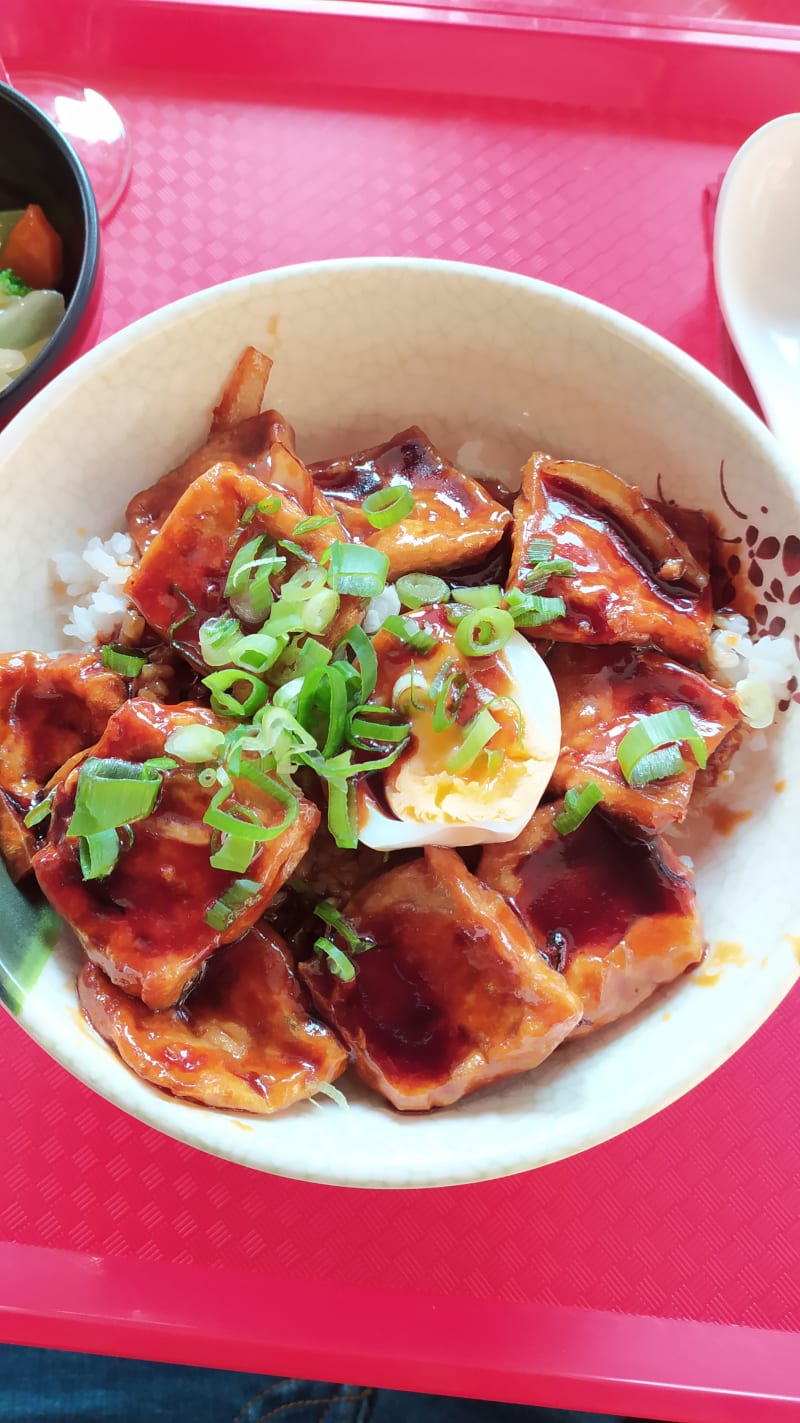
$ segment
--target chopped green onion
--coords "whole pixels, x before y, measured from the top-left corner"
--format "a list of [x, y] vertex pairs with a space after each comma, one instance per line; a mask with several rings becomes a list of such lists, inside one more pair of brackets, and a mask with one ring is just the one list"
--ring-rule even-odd
[[304, 629], [312, 634], [318, 634], [324, 632], [330, 625], [339, 610], [339, 596], [332, 588], [323, 588], [307, 601], [303, 606], [302, 619]]
[[457, 591], [457, 597], [459, 602], [471, 608], [476, 609], [491, 607], [499, 607], [502, 596], [502, 590], [498, 585], [460, 586]]
[[[248, 719], [266, 702], [268, 694], [266, 686], [252, 673], [236, 668], [231, 668], [216, 672], [203, 679], [203, 684], [212, 692], [211, 705], [213, 710], [222, 715]], [[247, 686], [250, 690], [243, 699], [238, 697], [229, 690], [238, 686]]]
[[329, 586], [338, 593], [367, 598], [375, 597], [384, 590], [390, 561], [385, 553], [368, 545], [350, 544], [338, 542], [329, 546], [327, 562]]
[[629, 783], [633, 786], [639, 786], [680, 774], [688, 769], [678, 746], [668, 745], [645, 755], [637, 764], [631, 773]]
[[[392, 706], [405, 717], [411, 710], [422, 711], [426, 710], [430, 699], [430, 688], [426, 679], [418, 670], [412, 660], [409, 672], [401, 675], [396, 681], [392, 690], [391, 698]], [[418, 696], [424, 700], [417, 700]]]
[[698, 767], [705, 769], [708, 759], [707, 747], [695, 724], [687, 707], [683, 706], [639, 718], [622, 739], [617, 749], [617, 759], [628, 784], [637, 785], [678, 773], [685, 768], [677, 746], [672, 749], [670, 756], [651, 760], [651, 753], [659, 752], [661, 748], [670, 748], [672, 743], [688, 743]]
[[160, 756], [156, 757], [147, 758], [142, 764], [149, 769], [161, 772], [177, 769], [178, 763], [172, 756]]
[[451, 589], [443, 579], [435, 575], [420, 573], [410, 573], [400, 576], [394, 585], [402, 604], [413, 611], [423, 606], [447, 602], [451, 596]]
[[501, 728], [489, 711], [484, 708], [466, 725], [462, 742], [450, 755], [445, 768], [449, 774], [461, 775], [471, 768], [488, 743]]
[[514, 630], [514, 620], [510, 612], [497, 608], [486, 608], [473, 611], [460, 621], [455, 632], [455, 642], [458, 649], [463, 655], [471, 657], [489, 656], [498, 652], [505, 646]]
[[331, 780], [328, 784], [328, 826], [338, 848], [356, 849], [358, 841], [357, 805], [355, 784], [353, 780]]
[[26, 828], [31, 829], [49, 817], [52, 812], [52, 806], [55, 793], [55, 787], [43, 799], [29, 809], [22, 822]]
[[313, 736], [324, 757], [329, 756], [340, 747], [345, 733], [347, 709], [347, 681], [340, 663], [333, 663], [315, 668], [308, 673], [298, 700], [297, 719], [303, 728]]
[[436, 636], [428, 632], [412, 620], [398, 615], [394, 614], [387, 617], [381, 625], [381, 631], [385, 631], [415, 651], [425, 654], [433, 650], [439, 644]]
[[274, 544], [265, 535], [258, 535], [241, 546], [237, 551], [230, 566], [223, 594], [237, 613], [247, 621], [253, 621], [264, 615], [273, 602], [272, 577], [283, 571], [286, 561], [284, 557], [278, 554]]
[[211, 867], [238, 874], [242, 874], [250, 867], [255, 851], [254, 843], [231, 834], [221, 836], [221, 843], [218, 849], [210, 856]]
[[371, 750], [373, 744], [390, 745], [407, 740], [411, 725], [406, 721], [398, 721], [396, 711], [390, 707], [369, 704], [358, 706], [348, 713], [346, 725], [346, 738], [349, 744], [360, 750]]
[[224, 932], [244, 909], [248, 908], [261, 893], [263, 888], [260, 882], [243, 878], [233, 882], [221, 897], [214, 902], [204, 916], [206, 924], [217, 932]]
[[66, 832], [68, 836], [90, 836], [96, 833], [118, 827], [149, 816], [154, 808], [162, 783], [162, 775], [141, 764], [113, 758], [89, 757], [80, 768], [74, 811]]
[[217, 758], [225, 743], [224, 733], [217, 729], [200, 723], [193, 723], [177, 727], [166, 740], [165, 750], [183, 761], [194, 764], [213, 760]]
[[516, 627], [539, 627], [564, 616], [566, 612], [566, 605], [561, 597], [544, 597], [534, 594], [522, 592], [515, 588], [509, 591], [506, 598], [507, 606]]
[[168, 627], [167, 638], [170, 645], [182, 653], [193, 666], [198, 666], [198, 660], [192, 647], [176, 637], [177, 632], [197, 616], [197, 608], [177, 584], [172, 584], [170, 591], [182, 600], [187, 609], [182, 617], [174, 619]]
[[360, 701], [365, 704], [373, 693], [377, 680], [378, 660], [371, 640], [361, 627], [356, 624], [339, 643], [333, 655], [336, 662], [346, 659], [348, 650], [352, 651], [357, 662], [361, 680]]
[[545, 538], [534, 538], [528, 545], [525, 551], [525, 562], [530, 566], [543, 561], [550, 559], [554, 546], [553, 540]]
[[221, 667], [232, 662], [232, 649], [241, 635], [241, 627], [238, 619], [226, 613], [218, 617], [209, 618], [200, 626], [199, 633], [200, 650], [206, 665], [210, 667]]
[[236, 804], [236, 813], [221, 808], [233, 792], [230, 785], [223, 785], [213, 797], [203, 817], [203, 821], [211, 827], [235, 838], [254, 844], [263, 844], [275, 839], [296, 819], [298, 811], [297, 797], [272, 778], [261, 775], [242, 762], [239, 775], [265, 790], [287, 810], [284, 819], [278, 826], [264, 826], [252, 807]]
[[130, 652], [116, 644], [106, 644], [101, 651], [101, 658], [104, 666], [124, 677], [134, 678], [139, 675], [147, 660], [144, 656]]
[[453, 671], [446, 678], [437, 694], [433, 710], [432, 725], [434, 732], [441, 733], [454, 724], [457, 718], [458, 709], [460, 705], [467, 688], [467, 679], [463, 672]]
[[274, 495], [272, 496], [266, 496], [259, 501], [256, 506], [258, 513], [264, 516], [268, 517], [275, 514], [280, 510], [282, 501], [279, 496]]
[[206, 767], [197, 773], [197, 779], [200, 785], [205, 789], [209, 789], [218, 783], [217, 767]]
[[580, 787], [572, 787], [565, 793], [563, 809], [553, 817], [554, 828], [561, 836], [571, 833], [583, 823], [593, 808], [603, 800], [603, 792], [593, 780]]
[[320, 515], [309, 517], [300, 521], [295, 525], [294, 532], [295, 537], [301, 537], [310, 533], [337, 523], [338, 521], [335, 515]]
[[397, 483], [376, 490], [362, 500], [362, 510], [372, 527], [381, 529], [394, 525], [409, 514], [414, 507], [414, 498], [410, 487], [404, 483]]
[[524, 579], [525, 590], [535, 593], [543, 589], [552, 576], [574, 577], [576, 571], [574, 561], [563, 558], [556, 558], [536, 562], [526, 573]]
[[325, 937], [320, 937], [314, 941], [314, 951], [320, 956], [325, 958], [329, 971], [344, 982], [352, 982], [356, 975], [356, 969], [346, 954], [329, 939]]
[[297, 633], [301, 633], [305, 630], [303, 620], [305, 602], [294, 601], [281, 597], [272, 607], [268, 620], [260, 630], [276, 637], [282, 637]]
[[315, 563], [308, 563], [296, 571], [283, 585], [280, 596], [291, 602], [303, 602], [311, 598], [326, 586], [326, 571]]
[[297, 542], [291, 539], [284, 539], [279, 541], [281, 547], [294, 556], [309, 563], [314, 563], [313, 556]]
[[240, 637], [231, 649], [231, 659], [237, 666], [260, 677], [275, 664], [285, 650], [289, 640], [285, 634], [274, 636], [262, 630], [261, 632]]
[[322, 899], [315, 906], [313, 911], [315, 915], [341, 935], [347, 944], [350, 952], [354, 954], [358, 954], [375, 947], [375, 941], [371, 938], [365, 938], [359, 935], [353, 924], [343, 916], [340, 910], [329, 899]]
[[487, 750], [486, 755], [486, 779], [490, 781], [497, 775], [505, 759], [505, 752], [501, 749], [497, 748]]
[[331, 649], [309, 636], [301, 641], [297, 639], [291, 642], [280, 661], [278, 672], [282, 678], [302, 677], [315, 666], [328, 664], [333, 656]]
[[324, 1082], [319, 1082], [315, 1090], [315, 1095], [307, 1099], [310, 1104], [319, 1108], [321, 1104], [317, 1103], [315, 1100], [316, 1095], [322, 1095], [327, 1097], [334, 1101], [339, 1108], [349, 1110], [349, 1104], [344, 1093], [332, 1083]]
[[119, 837], [116, 828], [92, 833], [81, 837], [79, 843], [79, 858], [81, 873], [84, 882], [107, 877], [115, 867], [120, 853]]

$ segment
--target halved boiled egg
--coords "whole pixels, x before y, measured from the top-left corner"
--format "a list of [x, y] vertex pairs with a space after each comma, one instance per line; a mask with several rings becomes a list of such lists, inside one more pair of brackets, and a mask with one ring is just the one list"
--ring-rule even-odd
[[[410, 744], [377, 785], [371, 777], [359, 787], [359, 839], [369, 847], [384, 851], [427, 845], [459, 846], [512, 840], [520, 833], [535, 811], [551, 777], [560, 750], [560, 708], [554, 684], [543, 658], [521, 634], [514, 631], [503, 649], [489, 657], [465, 658], [454, 647], [452, 632], [443, 617], [437, 619], [440, 638], [435, 652], [421, 658], [405, 649], [406, 667], [402, 672], [397, 648], [388, 646], [381, 633], [374, 643], [379, 657], [379, 686], [411, 720]], [[447, 677], [453, 677], [443, 703], [442, 694]], [[440, 715], [433, 718], [438, 699]]]

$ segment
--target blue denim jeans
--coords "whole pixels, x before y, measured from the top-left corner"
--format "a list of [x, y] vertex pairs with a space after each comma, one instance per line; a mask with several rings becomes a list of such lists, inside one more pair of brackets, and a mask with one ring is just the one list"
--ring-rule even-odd
[[597, 1415], [466, 1400], [212, 1370], [0, 1345], [0, 1423], [268, 1423], [396, 1423], [623, 1423], [618, 1419], [602, 1419]]

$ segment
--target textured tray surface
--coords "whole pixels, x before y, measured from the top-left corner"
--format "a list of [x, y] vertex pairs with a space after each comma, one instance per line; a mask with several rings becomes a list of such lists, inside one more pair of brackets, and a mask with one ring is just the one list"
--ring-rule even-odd
[[[798, 997], [795, 992], [751, 1043], [704, 1085], [655, 1120], [586, 1155], [513, 1180], [424, 1194], [349, 1193], [257, 1176], [160, 1138], [96, 1098], [49, 1061], [5, 1015], [0, 1016], [0, 1138], [0, 1241], [68, 1250], [104, 1260], [118, 1258], [309, 1282], [309, 1286], [394, 1287], [442, 1300], [552, 1305], [782, 1330], [800, 1330], [800, 1184], [796, 1124], [800, 1115], [800, 1064], [796, 1048]], [[707, 254], [708, 196], [745, 133], [734, 125], [715, 127], [650, 119], [631, 127], [597, 113], [566, 116], [557, 108], [365, 98], [352, 94], [210, 92], [186, 79], [136, 84], [121, 71], [88, 76], [121, 108], [134, 142], [134, 177], [124, 203], [107, 228], [104, 335], [167, 301], [223, 278], [288, 262], [339, 255], [409, 253], [487, 263], [545, 278], [605, 301], [662, 332], [735, 384], [740, 383], [715, 304]], [[13, 1280], [0, 1287], [14, 1301]]]

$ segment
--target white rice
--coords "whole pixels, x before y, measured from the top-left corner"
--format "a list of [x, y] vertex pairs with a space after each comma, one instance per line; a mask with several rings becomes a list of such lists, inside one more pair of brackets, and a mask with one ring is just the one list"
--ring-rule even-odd
[[[771, 726], [787, 683], [797, 668], [793, 640], [788, 636], [755, 638], [748, 620], [743, 615], [726, 610], [715, 614], [705, 671], [716, 681], [732, 689], [744, 720], [753, 730]], [[80, 555], [70, 552], [59, 553], [53, 560], [55, 579], [72, 603], [69, 619], [63, 627], [66, 637], [88, 649], [94, 648], [100, 639], [107, 640], [117, 633], [129, 604], [124, 588], [137, 557], [131, 537], [125, 532], [115, 532], [106, 541], [94, 536]], [[369, 635], [377, 631], [387, 616], [400, 612], [400, 600], [393, 585], [388, 585], [383, 592], [368, 603], [363, 627]]]
[[753, 638], [750, 625], [744, 616], [725, 610], [715, 614], [707, 663], [707, 671], [717, 682], [734, 689], [734, 695], [744, 720], [751, 728], [760, 729], [771, 725], [787, 683], [797, 669], [792, 638], [764, 636], [757, 640]]
[[108, 540], [92, 537], [81, 555], [70, 552], [58, 553], [53, 560], [54, 577], [72, 603], [70, 616], [63, 629], [66, 636], [87, 649], [95, 648], [99, 639], [108, 640], [118, 631], [129, 604], [125, 587], [136, 557], [133, 543], [128, 533], [114, 532]]

